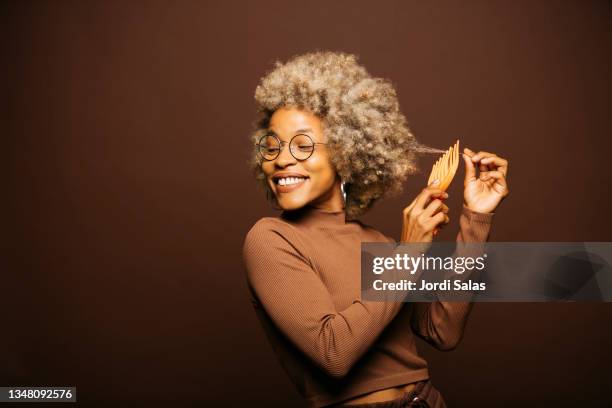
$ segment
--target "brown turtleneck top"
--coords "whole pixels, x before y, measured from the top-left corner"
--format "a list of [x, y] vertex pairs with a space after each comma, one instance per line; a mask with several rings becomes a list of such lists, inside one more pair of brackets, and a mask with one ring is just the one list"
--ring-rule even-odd
[[[460, 340], [472, 303], [466, 302], [400, 303], [361, 301], [361, 242], [396, 242], [391, 238], [359, 221], [346, 221], [344, 211], [330, 212], [307, 206], [295, 211], [283, 211], [279, 217], [265, 217], [256, 222], [245, 238], [243, 252], [248, 288], [255, 311], [282, 366], [311, 407], [320, 407], [386, 388], [395, 387], [429, 378], [427, 362], [417, 354], [414, 333], [442, 351], [454, 348]], [[460, 217], [460, 230], [457, 236], [459, 242], [483, 242], [488, 239], [493, 213], [476, 213], [464, 205]]]

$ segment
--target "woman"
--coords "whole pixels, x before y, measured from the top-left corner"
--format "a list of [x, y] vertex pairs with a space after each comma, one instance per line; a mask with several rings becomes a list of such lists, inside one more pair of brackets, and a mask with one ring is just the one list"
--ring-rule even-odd
[[[445, 406], [441, 394], [431, 385], [426, 361], [417, 354], [414, 334], [441, 350], [454, 349], [461, 338], [472, 303], [428, 303], [370, 302], [360, 300], [360, 242], [396, 242], [356, 219], [381, 198], [397, 193], [409, 174], [416, 173], [415, 154], [420, 146], [408, 128], [392, 86], [387, 80], [371, 77], [352, 54], [316, 52], [295, 57], [284, 64], [278, 63], [262, 80], [255, 94], [262, 116], [253, 135], [254, 149], [251, 164], [256, 176], [274, 204], [282, 210], [280, 217], [263, 217], [251, 228], [245, 239], [243, 253], [251, 299], [260, 320], [281, 364], [310, 406], [357, 406], [362, 407]], [[492, 153], [465, 149], [463, 156], [466, 170], [464, 200], [457, 241], [487, 241], [494, 209], [509, 192], [506, 181], [508, 162]], [[402, 212], [402, 242], [432, 242], [433, 230], [449, 223], [448, 208], [442, 201], [449, 196], [431, 183]]]

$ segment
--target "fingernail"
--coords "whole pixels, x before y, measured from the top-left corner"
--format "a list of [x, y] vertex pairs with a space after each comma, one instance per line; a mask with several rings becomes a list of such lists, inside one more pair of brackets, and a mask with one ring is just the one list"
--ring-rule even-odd
[[448, 193], [445, 192], [444, 195], [445, 198], [448, 198]]

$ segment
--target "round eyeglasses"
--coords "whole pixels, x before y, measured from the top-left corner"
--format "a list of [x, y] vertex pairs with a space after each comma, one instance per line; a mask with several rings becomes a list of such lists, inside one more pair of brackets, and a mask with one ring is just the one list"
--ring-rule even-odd
[[[302, 161], [308, 159], [313, 153], [316, 145], [324, 145], [327, 143], [314, 142], [311, 137], [305, 134], [298, 134], [293, 136], [289, 142], [289, 149], [292, 156], [297, 160]], [[268, 161], [275, 160], [279, 155], [284, 144], [288, 142], [281, 141], [274, 135], [263, 135], [260, 139], [257, 145], [260, 154], [263, 159]]]

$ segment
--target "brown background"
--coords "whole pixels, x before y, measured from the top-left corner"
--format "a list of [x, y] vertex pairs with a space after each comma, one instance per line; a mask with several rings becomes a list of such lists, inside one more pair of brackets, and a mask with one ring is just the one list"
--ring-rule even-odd
[[[610, 210], [611, 95], [612, 7], [609, 2], [581, 1], [357, 2], [103, 2], [14, 2], [1, 4], [2, 139], [5, 169], [3, 202], [5, 262], [2, 271], [0, 357], [0, 385], [76, 385], [81, 402], [127, 403], [169, 401], [215, 406], [302, 406], [301, 400], [274, 357], [248, 301], [240, 255], [244, 235], [257, 218], [274, 214], [247, 171], [248, 133], [254, 114], [253, 93], [259, 79], [275, 60], [319, 48], [354, 52], [373, 75], [390, 78], [397, 87], [403, 109], [419, 141], [444, 149], [457, 138], [472, 149], [492, 151], [509, 160], [510, 196], [499, 206], [491, 239], [495, 241], [612, 241]], [[432, 378], [452, 407], [506, 405], [531, 401], [569, 406], [573, 401], [609, 407], [612, 307], [608, 304], [476, 304], [462, 344], [452, 353], [441, 353], [420, 342], [420, 349], [430, 362]], [[379, 203], [362, 220], [397, 238], [401, 229], [400, 212], [423, 187], [428, 172], [411, 178], [402, 196]], [[438, 236], [443, 240], [454, 239], [461, 200], [462, 167], [448, 198], [454, 222]]]

